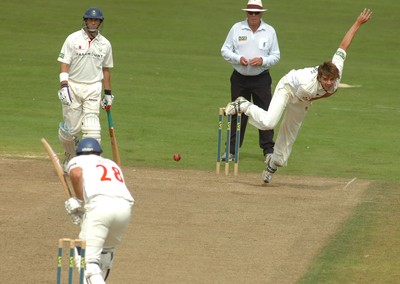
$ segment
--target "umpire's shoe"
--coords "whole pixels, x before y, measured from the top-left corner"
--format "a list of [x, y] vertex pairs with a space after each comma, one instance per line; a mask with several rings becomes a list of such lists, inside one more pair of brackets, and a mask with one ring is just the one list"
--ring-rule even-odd
[[[229, 152], [228, 158], [229, 160], [227, 161], [233, 161], [234, 157], [234, 154], [230, 153]], [[226, 151], [221, 157], [221, 161], [224, 161], [225, 163], [226, 159]]]

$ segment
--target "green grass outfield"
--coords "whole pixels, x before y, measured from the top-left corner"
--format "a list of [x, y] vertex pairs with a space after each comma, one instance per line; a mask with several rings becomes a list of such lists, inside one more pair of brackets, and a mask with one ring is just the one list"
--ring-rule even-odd
[[[393, 283], [398, 279], [400, 230], [397, 221], [400, 216], [399, 203], [399, 184], [400, 153], [399, 140], [400, 97], [397, 89], [400, 60], [398, 55], [400, 2], [396, 0], [374, 1], [329, 1], [263, 1], [268, 10], [263, 18], [277, 30], [281, 53], [281, 62], [271, 70], [274, 86], [282, 75], [291, 69], [317, 65], [331, 57], [347, 30], [364, 7], [371, 7], [374, 13], [371, 21], [361, 28], [348, 52], [342, 83], [362, 85], [362, 88], [344, 89], [329, 99], [315, 102], [301, 129], [288, 165], [280, 173], [291, 175], [369, 179], [374, 181], [354, 215], [315, 261], [301, 283]], [[220, 49], [231, 26], [246, 16], [241, 10], [247, 1], [160, 1], [109, 0], [96, 2], [105, 14], [104, 35], [112, 42], [115, 67], [112, 71], [112, 88], [116, 99], [112, 111], [123, 165], [139, 167], [182, 168], [213, 171], [215, 166], [218, 107], [225, 106], [229, 99], [231, 66], [221, 58]], [[39, 138], [46, 137], [59, 154], [62, 150], [57, 139], [57, 129], [61, 116], [61, 106], [57, 97], [59, 65], [56, 60], [65, 37], [80, 28], [82, 14], [94, 2], [77, 0], [62, 2], [46, 0], [23, 0], [1, 3], [0, 30], [2, 63], [0, 68], [1, 88], [1, 131], [0, 156], [45, 155]], [[240, 172], [262, 172], [263, 158], [258, 147], [258, 132], [249, 125], [240, 158]], [[103, 145], [106, 156], [111, 157], [106, 117], [102, 111]], [[178, 164], [172, 158], [174, 152], [181, 153], [182, 159]]]

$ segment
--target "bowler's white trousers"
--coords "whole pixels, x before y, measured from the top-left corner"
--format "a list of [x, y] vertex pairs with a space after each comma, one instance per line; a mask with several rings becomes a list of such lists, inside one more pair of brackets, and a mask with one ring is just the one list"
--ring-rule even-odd
[[267, 130], [274, 129], [280, 120], [285, 110], [286, 112], [281, 123], [280, 128], [275, 143], [272, 161], [276, 166], [281, 167], [286, 166], [299, 130], [305, 116], [311, 105], [311, 102], [307, 101], [301, 101], [293, 95], [289, 87], [281, 79], [276, 87], [276, 88], [269, 107], [268, 112], [255, 105], [250, 105], [245, 113], [249, 118], [248, 122], [257, 128], [263, 130]]

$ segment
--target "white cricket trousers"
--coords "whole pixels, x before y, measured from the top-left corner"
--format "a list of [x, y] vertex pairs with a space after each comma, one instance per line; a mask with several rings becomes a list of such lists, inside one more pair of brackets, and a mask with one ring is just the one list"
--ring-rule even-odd
[[63, 118], [65, 127], [66, 127], [71, 135], [76, 136], [81, 130], [82, 123], [83, 117], [87, 114], [92, 114], [99, 115], [101, 98], [102, 86], [102, 82], [98, 82], [90, 84], [83, 83], [79, 83], [71, 80], [69, 80], [69, 89], [72, 100], [72, 104], [70, 106], [62, 105]]
[[80, 238], [86, 240], [86, 261], [89, 262], [93, 261], [99, 263], [100, 261], [100, 256], [104, 248], [107, 249], [115, 248], [120, 242], [129, 224], [131, 217], [131, 210], [133, 203], [122, 198], [99, 195], [90, 200], [88, 204], [85, 205], [86, 212], [81, 227]]
[[250, 106], [245, 113], [249, 118], [249, 123], [259, 129], [264, 130], [274, 129], [280, 120], [285, 110], [287, 110], [281, 122], [279, 131], [275, 142], [274, 151], [272, 158], [273, 163], [277, 166], [280, 167], [286, 166], [299, 130], [306, 114], [311, 105], [311, 102], [304, 102], [297, 99], [292, 93], [287, 85], [281, 79], [277, 85], [269, 107], [268, 112], [255, 105]]

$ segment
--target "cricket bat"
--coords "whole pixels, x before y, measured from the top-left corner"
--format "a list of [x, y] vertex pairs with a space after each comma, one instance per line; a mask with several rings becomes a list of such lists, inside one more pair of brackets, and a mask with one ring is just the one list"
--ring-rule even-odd
[[42, 138], [41, 141], [53, 165], [55, 169], [61, 183], [64, 191], [69, 199], [73, 196], [72, 195], [65, 177], [64, 172], [60, 163], [60, 161], [58, 157], [50, 145], [46, 140], [45, 138]]
[[121, 165], [119, 151], [117, 141], [115, 134], [113, 122], [111, 114], [111, 110], [107, 110], [107, 116], [109, 127], [109, 132], [112, 149], [112, 153], [114, 162], [118, 165], [120, 166]]

